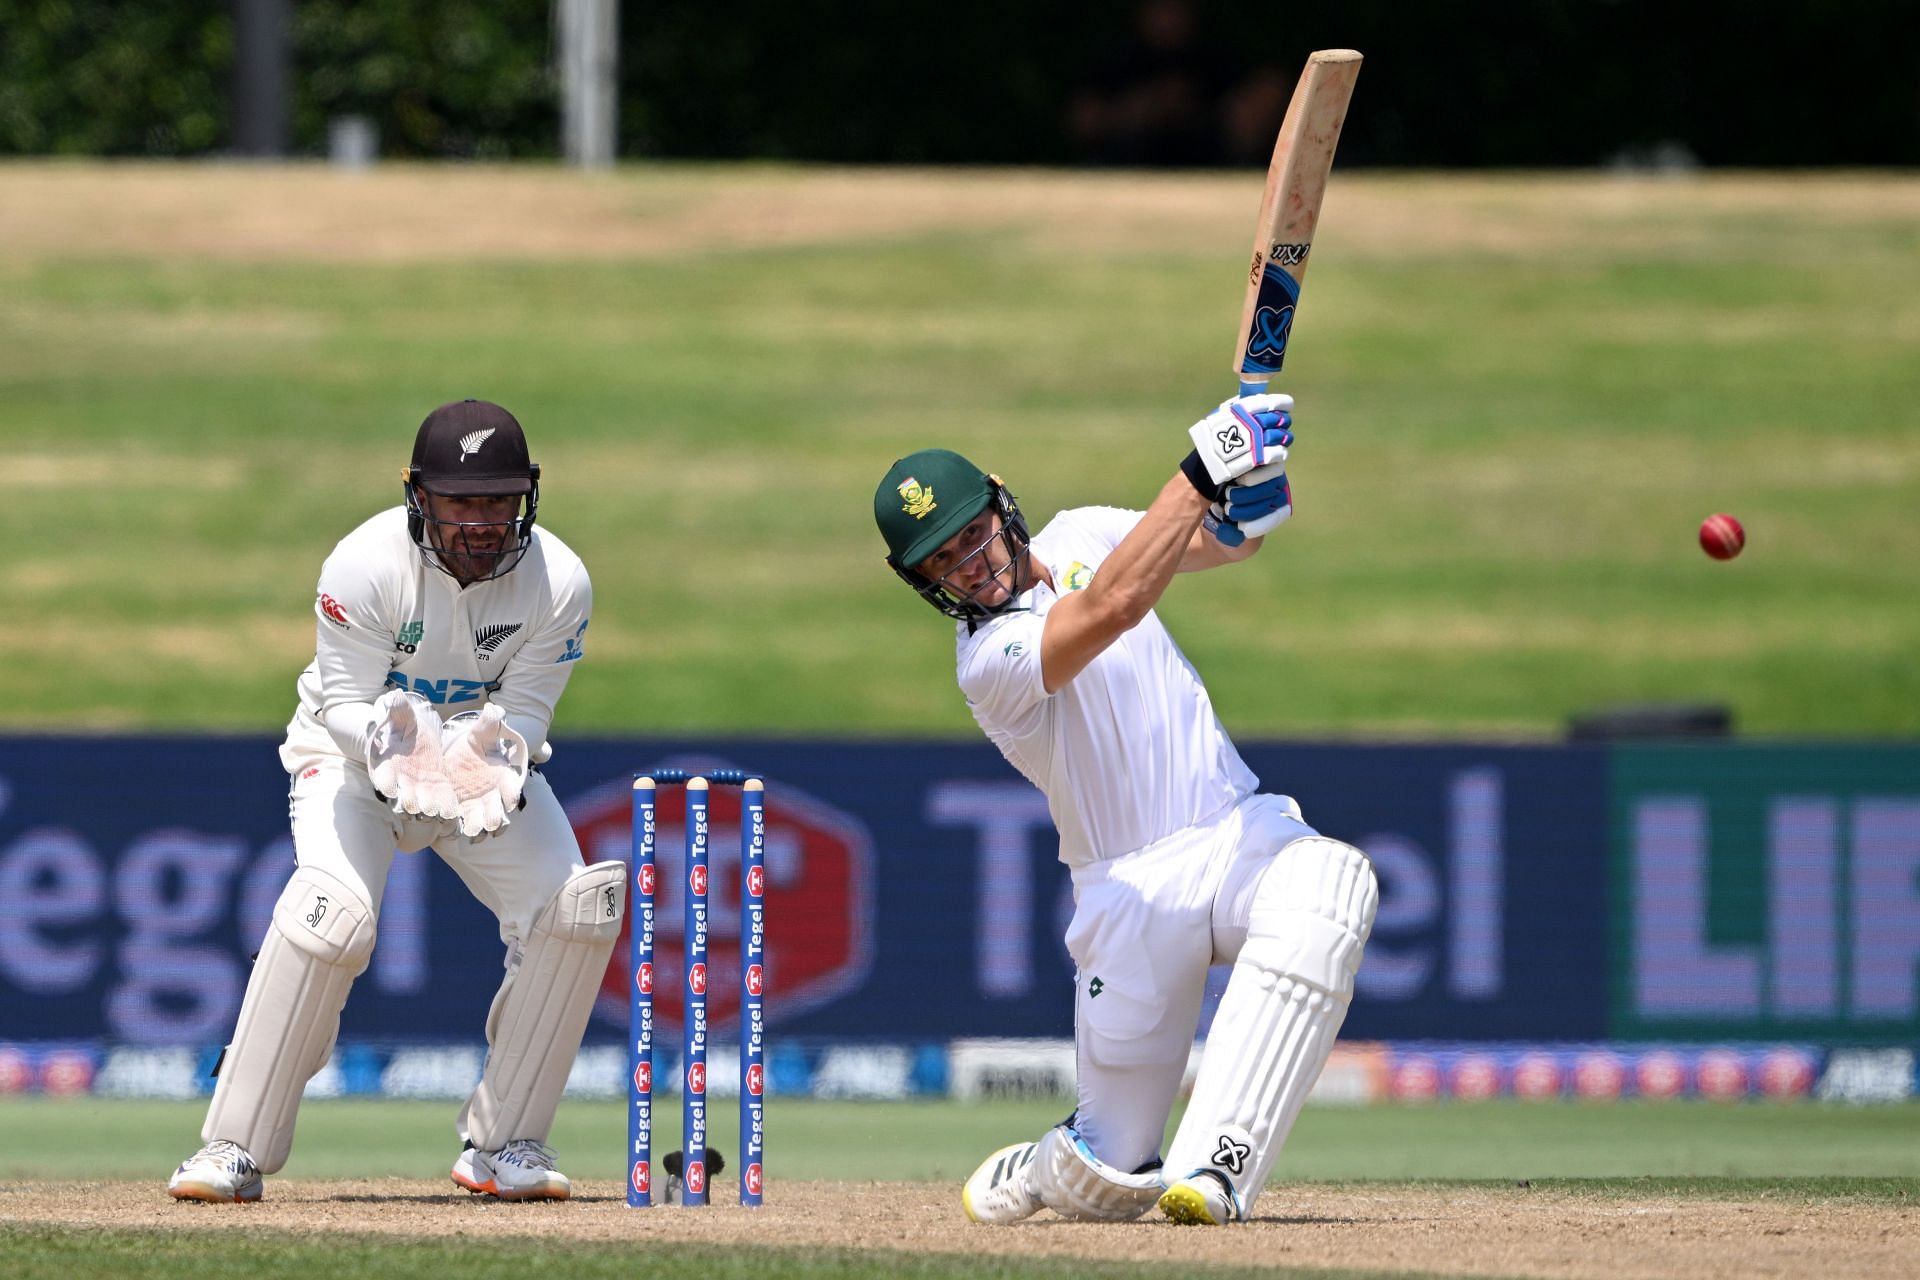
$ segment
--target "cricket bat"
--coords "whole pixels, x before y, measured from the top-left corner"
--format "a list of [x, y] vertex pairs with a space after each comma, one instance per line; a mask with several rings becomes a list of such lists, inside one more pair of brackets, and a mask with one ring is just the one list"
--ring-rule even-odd
[[1242, 315], [1236, 337], [1234, 364], [1242, 395], [1262, 393], [1283, 364], [1333, 159], [1362, 60], [1360, 52], [1342, 49], [1312, 52], [1294, 91], [1273, 151], [1258, 219]]

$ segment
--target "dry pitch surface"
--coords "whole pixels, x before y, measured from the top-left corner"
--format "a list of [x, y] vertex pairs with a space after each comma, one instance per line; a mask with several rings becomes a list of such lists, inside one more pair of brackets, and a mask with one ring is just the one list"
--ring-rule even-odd
[[509, 1235], [583, 1242], [667, 1241], [794, 1248], [811, 1246], [936, 1254], [1047, 1255], [1181, 1264], [1395, 1270], [1435, 1275], [1680, 1280], [1823, 1276], [1908, 1280], [1920, 1256], [1920, 1216], [1910, 1207], [1796, 1200], [1706, 1200], [1665, 1196], [1613, 1197], [1534, 1189], [1277, 1186], [1266, 1193], [1255, 1221], [1223, 1231], [1175, 1227], [1154, 1217], [1123, 1225], [1068, 1224], [1047, 1214], [1013, 1227], [976, 1226], [963, 1220], [954, 1188], [928, 1183], [779, 1183], [760, 1211], [719, 1204], [705, 1211], [627, 1209], [619, 1183], [586, 1181], [571, 1203], [510, 1205], [470, 1196], [441, 1182], [393, 1181], [272, 1181], [259, 1205], [211, 1206], [173, 1202], [156, 1182], [22, 1183], [0, 1189], [0, 1222], [190, 1231], [256, 1230], [422, 1238]]

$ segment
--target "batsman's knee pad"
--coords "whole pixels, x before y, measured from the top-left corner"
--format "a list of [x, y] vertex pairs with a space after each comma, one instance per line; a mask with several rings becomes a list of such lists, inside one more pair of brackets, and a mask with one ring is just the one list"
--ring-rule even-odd
[[1246, 941], [1236, 962], [1293, 978], [1344, 1001], [1351, 998], [1354, 981], [1378, 907], [1378, 885], [1369, 859], [1357, 848], [1327, 837], [1313, 836], [1292, 841], [1275, 856], [1255, 888]]
[[463, 1134], [480, 1150], [494, 1151], [517, 1139], [544, 1141], [548, 1134], [624, 917], [626, 865], [618, 862], [601, 862], [575, 869], [533, 921], [526, 939], [519, 945], [488, 1017], [489, 1052], [482, 1080], [469, 1101], [462, 1123]]
[[1138, 1217], [1155, 1204], [1164, 1187], [1159, 1173], [1125, 1173], [1100, 1161], [1072, 1126], [1064, 1124], [1053, 1127], [1040, 1139], [1030, 1175], [1033, 1188], [1042, 1203], [1064, 1217], [1081, 1220], [1128, 1221]]
[[319, 868], [298, 866], [275, 906], [267, 936], [252, 970], [233, 1039], [221, 1064], [215, 1094], [203, 1130], [203, 1141], [230, 1140], [244, 1147], [264, 1173], [282, 1168], [290, 1151], [297, 1107], [307, 1081], [326, 1063], [337, 1035], [340, 1015], [352, 982], [368, 965], [376, 934], [373, 908], [357, 888]]

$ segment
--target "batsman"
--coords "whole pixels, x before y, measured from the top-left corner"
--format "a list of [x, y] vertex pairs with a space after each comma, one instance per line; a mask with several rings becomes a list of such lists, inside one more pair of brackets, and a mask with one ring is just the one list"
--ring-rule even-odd
[[[405, 502], [368, 519], [339, 543], [321, 569], [315, 605], [316, 655], [298, 680], [298, 704], [279, 754], [289, 774], [295, 870], [272, 910], [201, 1134], [205, 1145], [176, 1169], [167, 1188], [176, 1199], [221, 1203], [260, 1200], [265, 1175], [286, 1165], [303, 1088], [329, 1059], [350, 987], [369, 964], [386, 880], [397, 850], [434, 850], [497, 918], [506, 971], [484, 1023], [489, 1050], [481, 1078], [456, 1120], [464, 1146], [451, 1168], [454, 1183], [503, 1200], [566, 1199], [572, 1188], [545, 1144], [624, 914], [625, 866], [615, 861], [585, 866], [569, 822], [536, 766], [551, 754], [545, 735], [583, 644], [593, 601], [581, 560], [552, 533], [535, 527], [540, 480], [519, 421], [495, 403], [467, 399], [436, 408], [419, 427], [404, 481]], [[474, 937], [474, 963], [493, 964], [491, 944]]]
[[[1001, 480], [947, 449], [924, 449], [895, 462], [875, 491], [875, 514], [894, 571], [957, 626], [957, 680], [976, 721], [1009, 761], [1046, 795], [1076, 901], [1065, 943], [1076, 965], [1077, 1107], [1042, 1137], [996, 1150], [963, 1185], [963, 1208], [972, 1221], [1010, 1224], [1047, 1208], [1070, 1219], [1130, 1220], [1156, 1205], [1174, 1222], [1218, 1225], [1246, 1219], [1333, 1044], [1348, 1006], [1379, 898], [1374, 872], [1362, 851], [1316, 832], [1290, 797], [1263, 793], [1218, 720], [1207, 690], [1154, 611], [1175, 575], [1246, 561], [1293, 508], [1285, 463], [1293, 441], [1291, 397], [1266, 393], [1231, 398], [1189, 430], [1191, 451], [1144, 512], [1096, 506], [1063, 511], [1032, 537], [1015, 500]], [[1197, 1026], [1209, 965], [1234, 965], [1212, 1025], [1188, 1110], [1163, 1157], [1162, 1139]]]

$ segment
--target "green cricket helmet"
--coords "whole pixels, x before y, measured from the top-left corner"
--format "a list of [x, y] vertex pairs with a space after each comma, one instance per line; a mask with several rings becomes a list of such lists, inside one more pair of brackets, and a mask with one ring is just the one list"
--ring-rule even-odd
[[[1016, 500], [998, 477], [984, 472], [963, 456], [946, 449], [922, 449], [895, 462], [875, 491], [875, 520], [888, 547], [887, 564], [940, 613], [971, 624], [1011, 608], [1019, 592], [1018, 566], [1031, 540]], [[1008, 565], [965, 594], [943, 579], [929, 580], [917, 567], [989, 507], [999, 512], [1002, 527], [965, 554], [955, 570], [985, 553], [995, 537], [1004, 538]], [[1015, 575], [1004, 602], [994, 606], [982, 605], [975, 597], [979, 591], [1003, 574]]]

